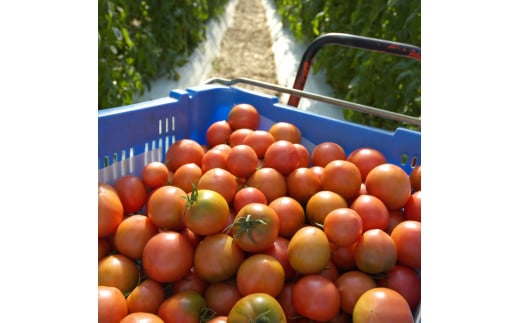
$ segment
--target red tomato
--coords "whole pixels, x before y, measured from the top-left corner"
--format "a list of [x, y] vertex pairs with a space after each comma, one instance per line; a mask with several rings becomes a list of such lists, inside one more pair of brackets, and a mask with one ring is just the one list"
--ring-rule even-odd
[[355, 164], [358, 168], [361, 174], [362, 180], [364, 182], [368, 173], [375, 167], [382, 164], [387, 163], [386, 158], [383, 153], [378, 150], [374, 148], [368, 147], [363, 147], [353, 150], [345, 159]]
[[330, 244], [325, 233], [319, 228], [315, 226], [307, 225], [298, 230], [290, 239], [288, 247], [288, 260], [292, 267], [298, 272], [302, 274], [316, 274], [322, 271], [328, 264], [331, 258], [331, 253]]
[[271, 135], [272, 134], [275, 140], [286, 140], [294, 144], [300, 144], [302, 136], [300, 131], [298, 127], [293, 124], [288, 122], [280, 121], [281, 122], [276, 122], [271, 125], [268, 131]]
[[264, 167], [256, 170], [247, 180], [247, 186], [254, 187], [260, 189], [265, 195], [267, 199], [268, 203], [279, 197], [286, 196], [287, 190], [286, 181], [284, 175], [277, 170], [273, 168], [268, 168]]
[[253, 293], [242, 297], [231, 309], [226, 322], [230, 323], [259, 322], [273, 322], [286, 323], [287, 321], [284, 311], [277, 299], [266, 293]]
[[310, 274], [302, 277], [295, 282], [292, 292], [292, 295], [291, 299], [296, 312], [308, 319], [324, 322], [328, 321], [335, 317], [340, 312], [340, 294], [335, 284], [328, 279], [317, 274]]
[[240, 144], [245, 144], [245, 139], [249, 134], [253, 133], [254, 130], [253, 130], [246, 128], [238, 128], [240, 129], [233, 130], [229, 138], [229, 147], [233, 147]]
[[317, 224], [322, 225], [327, 214], [335, 209], [340, 208], [347, 208], [348, 204], [346, 200], [339, 194], [331, 191], [321, 190], [309, 198], [305, 207], [307, 221], [311, 224]]
[[333, 160], [325, 165], [321, 178], [321, 190], [332, 191], [339, 194], [347, 201], [351, 201], [359, 195], [362, 180], [360, 172], [356, 165], [346, 160]]
[[123, 219], [124, 213], [123, 205], [115, 189], [111, 185], [103, 183], [98, 183], [98, 237], [106, 237], [114, 233]]
[[284, 175], [287, 175], [299, 166], [299, 155], [297, 149], [292, 142], [285, 140], [277, 140], [268, 147], [265, 152], [264, 159], [264, 167], [273, 168], [277, 170]]
[[241, 208], [236, 215], [233, 223], [229, 228], [234, 240], [241, 249], [247, 252], [261, 252], [271, 247], [278, 236], [279, 230], [279, 221], [278, 216], [275, 211], [266, 204], [258, 203], [250, 203]]
[[232, 147], [232, 148], [228, 154], [226, 162], [226, 169], [231, 173], [237, 177], [246, 178], [248, 177], [256, 170], [259, 163], [258, 157], [254, 149], [246, 144], [240, 144]]
[[172, 231], [164, 231], [155, 235], [148, 241], [143, 250], [142, 261], [142, 267], [148, 277], [162, 283], [173, 282], [180, 279], [189, 273], [193, 264], [193, 248], [187, 238], [178, 232]]
[[305, 224], [305, 211], [301, 204], [296, 200], [288, 196], [283, 196], [277, 198], [273, 200], [268, 204], [277, 214], [280, 222], [279, 235], [289, 239], [293, 234]]
[[211, 148], [210, 150], [220, 150], [224, 152], [228, 152], [227, 153], [231, 150], [231, 146], [228, 144], [220, 144], [218, 145], [217, 145]]
[[180, 166], [173, 174], [170, 183], [172, 185], [180, 188], [185, 192], [189, 192], [192, 190], [193, 184], [198, 182], [203, 172], [201, 166], [194, 163], [188, 163]]
[[211, 124], [206, 131], [206, 140], [208, 147], [212, 147], [216, 146], [220, 144], [227, 144], [230, 135], [232, 131], [230, 126], [227, 120], [219, 120]]
[[367, 175], [365, 183], [367, 193], [377, 197], [383, 201], [389, 210], [394, 210], [402, 208], [408, 200], [411, 193], [411, 187], [408, 175], [402, 168], [393, 164], [387, 163], [374, 167]]
[[341, 299], [341, 308], [345, 313], [352, 314], [355, 304], [363, 293], [369, 289], [377, 287], [377, 283], [369, 274], [356, 270], [352, 270], [342, 273], [335, 282], [335, 283], [340, 293]]
[[355, 260], [357, 268], [365, 273], [374, 274], [383, 273], [388, 271], [396, 264], [397, 258], [397, 247], [392, 238], [384, 231], [380, 229], [371, 229], [364, 232], [358, 241], [355, 248]]
[[244, 137], [244, 144], [250, 146], [255, 152], [257, 157], [261, 159], [263, 158], [267, 149], [275, 140], [275, 139], [270, 132], [263, 130], [256, 130]]
[[125, 317], [121, 321], [120, 323], [164, 323], [164, 321], [157, 315], [151, 313], [141, 312], [135, 312], [129, 314]]
[[328, 321], [330, 322], [327, 323], [353, 323], [352, 320], [351, 315], [348, 315], [348, 314], [341, 311], [335, 316], [335, 317]]
[[259, 253], [248, 256], [239, 266], [236, 276], [236, 283], [239, 290], [242, 295], [246, 295], [254, 293], [265, 293], [275, 297], [280, 293], [284, 285], [285, 279], [284, 269], [276, 257], [262, 253]]
[[297, 143], [294, 143], [294, 145], [297, 149], [299, 157], [299, 160], [298, 167], [309, 167], [311, 166], [310, 159], [310, 153], [306, 147], [301, 144]]
[[320, 186], [321, 184], [320, 179], [310, 168], [300, 167], [289, 173], [286, 177], [287, 192], [289, 196], [295, 199], [303, 205], [307, 202], [309, 198], [320, 190]]
[[238, 288], [234, 279], [224, 281], [211, 283], [207, 288], [204, 296], [208, 307], [215, 311], [216, 315], [228, 315], [230, 310], [233, 306], [242, 296]]
[[240, 129], [241, 128], [245, 128], [253, 130], [257, 129], [260, 123], [260, 115], [255, 106], [247, 103], [241, 103], [233, 106], [229, 112], [227, 118], [227, 120], [232, 130]]
[[144, 166], [141, 172], [141, 178], [146, 186], [152, 188], [156, 188], [167, 184], [168, 178], [168, 170], [167, 166], [163, 163], [158, 161], [152, 161]]
[[223, 281], [232, 278], [236, 273], [241, 262], [244, 260], [245, 256], [244, 252], [239, 247], [232, 237], [226, 234], [221, 233], [210, 235], [205, 237], [196, 248], [194, 254], [194, 268], [198, 275], [210, 283]]
[[385, 276], [377, 281], [379, 286], [393, 289], [400, 293], [407, 301], [413, 313], [419, 304], [421, 299], [421, 282], [420, 275], [414, 270], [408, 267], [400, 265], [395, 265]]
[[287, 282], [284, 286], [282, 290], [276, 299], [280, 304], [283, 309], [288, 323], [296, 323], [300, 321], [301, 317], [295, 310], [291, 300], [292, 296], [292, 291], [294, 286], [294, 282]]
[[225, 198], [219, 193], [215, 191], [207, 189], [196, 189], [190, 193], [187, 199], [187, 207], [185, 210], [183, 217], [184, 223], [186, 227], [196, 234], [201, 235], [209, 235], [221, 232], [226, 227], [229, 213], [229, 207]]
[[98, 323], [118, 323], [128, 314], [128, 310], [124, 294], [117, 287], [104, 286], [99, 285], [98, 288]]
[[405, 220], [406, 220], [402, 210], [392, 210], [394, 211], [389, 211], [389, 223], [386, 229], [384, 230], [389, 234], [391, 234], [396, 225]]
[[124, 219], [118, 227], [114, 235], [113, 241], [115, 249], [120, 253], [134, 260], [141, 259], [143, 250], [146, 243], [149, 239], [159, 232], [158, 228], [153, 223], [151, 219], [147, 216], [139, 214], [135, 214]]
[[200, 166], [202, 158], [205, 152], [203, 148], [197, 141], [189, 139], [181, 139], [172, 143], [168, 148], [165, 155], [165, 164], [170, 171], [174, 172], [182, 165], [190, 163], [194, 163]]
[[179, 231], [178, 232], [186, 238], [190, 244], [194, 249], [198, 246], [199, 242], [202, 240], [202, 236], [196, 234], [188, 228], [186, 228], [186, 227]]
[[281, 236], [278, 236], [274, 243], [272, 247], [262, 252], [265, 254], [273, 256], [279, 261], [282, 266], [284, 270], [285, 278], [286, 282], [290, 280], [296, 276], [296, 271], [292, 267], [289, 262], [288, 257], [288, 251], [289, 239], [285, 238]]
[[411, 186], [413, 191], [420, 191], [421, 189], [421, 165], [416, 165], [412, 170], [409, 175], [410, 181]]
[[206, 306], [206, 303], [203, 297], [199, 293], [192, 291], [183, 291], [170, 296], [162, 302], [158, 310], [158, 315], [166, 323], [175, 323], [179, 322], [188, 323], [196, 323], [203, 322], [210, 317], [202, 317], [201, 314]]
[[235, 177], [232, 173], [225, 169], [217, 168], [213, 168], [205, 172], [200, 178], [196, 187], [200, 190], [201, 189], [213, 190], [221, 194], [225, 199], [230, 206], [238, 189], [238, 185]]
[[339, 245], [352, 245], [360, 238], [363, 231], [363, 224], [362, 219], [356, 211], [350, 208], [338, 208], [329, 212], [324, 219], [323, 229], [329, 241]]
[[405, 298], [394, 290], [383, 287], [377, 287], [368, 290], [360, 296], [354, 307], [353, 314], [353, 322], [360, 323], [413, 323], [414, 321], [413, 315]]
[[180, 279], [172, 283], [171, 288], [171, 293], [177, 293], [181, 291], [191, 290], [197, 292], [202, 295], [204, 294], [207, 288], [209, 283], [204, 279], [195, 271], [194, 267], [192, 267], [189, 273]]
[[412, 220], [405, 220], [397, 225], [392, 231], [390, 235], [396, 246], [397, 250], [397, 259], [399, 263], [412, 268], [417, 269], [421, 269], [421, 222]]
[[250, 203], [258, 203], [267, 204], [267, 199], [264, 193], [260, 190], [258, 188], [246, 186], [238, 190], [233, 200], [233, 208], [236, 213], [244, 206]]
[[376, 197], [368, 194], [358, 196], [351, 204], [350, 207], [357, 212], [360, 216], [362, 220], [363, 224], [363, 232], [371, 229], [379, 229], [384, 230], [387, 228], [389, 221], [389, 211], [383, 201]]
[[410, 198], [409, 199], [405, 205], [403, 209], [403, 213], [406, 219], [409, 220], [415, 220], [421, 222], [421, 191], [419, 190], [411, 194]]
[[152, 313], [156, 314], [160, 305], [164, 300], [166, 296], [166, 293], [161, 283], [155, 281], [151, 279], [145, 279], [131, 291], [128, 295], [126, 299], [127, 304], [129, 313], [139, 312], [143, 312]]
[[112, 254], [105, 257], [98, 262], [98, 285], [109, 286], [118, 288], [124, 293], [130, 292], [138, 284], [139, 278], [139, 269], [136, 263], [128, 257], [121, 254]]
[[175, 186], [168, 185], [157, 188], [150, 195], [147, 204], [147, 215], [158, 229], [173, 230], [180, 230], [184, 228], [184, 224], [182, 218], [186, 202], [185, 198], [186, 196], [186, 192], [180, 188]]
[[106, 238], [98, 238], [98, 261], [105, 257], [110, 252], [111, 248], [110, 244]]
[[137, 176], [131, 175], [125, 175], [118, 178], [114, 184], [114, 186], [123, 205], [125, 215], [137, 212], [141, 210], [145, 204], [147, 199], [147, 192], [145, 183]]
[[309, 168], [314, 172], [315, 173], [317, 174], [320, 179], [321, 182], [321, 178], [323, 173], [324, 167], [322, 166], [313, 166]]
[[[201, 162], [201, 169], [202, 173], [204, 173], [211, 169], [216, 168], [227, 169], [227, 160], [230, 150], [221, 149], [217, 148], [212, 148], [206, 152]], [[232, 147], [226, 146], [230, 148]]]
[[333, 283], [339, 276], [339, 272], [337, 266], [331, 261], [329, 261], [325, 268], [321, 271], [320, 271], [319, 275], [328, 279], [332, 281]]
[[354, 269], [356, 267], [354, 253], [355, 255], [355, 244], [343, 246], [340, 246], [330, 242], [331, 250], [331, 260], [336, 266], [340, 271], [345, 271]]
[[311, 154], [311, 158], [312, 166], [319, 166], [324, 167], [330, 162], [334, 160], [346, 160], [346, 154], [343, 148], [339, 144], [332, 142], [322, 142], [315, 146]]

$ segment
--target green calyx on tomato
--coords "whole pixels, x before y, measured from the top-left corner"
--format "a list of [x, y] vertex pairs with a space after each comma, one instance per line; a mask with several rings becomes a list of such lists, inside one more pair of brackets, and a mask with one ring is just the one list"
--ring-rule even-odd
[[217, 316], [217, 312], [212, 309], [205, 306], [201, 308], [200, 313], [200, 322], [206, 322]]
[[183, 197], [186, 201], [186, 203], [184, 209], [184, 213], [186, 213], [187, 209], [194, 204], [197, 200], [198, 195], [198, 191], [197, 186], [198, 182], [194, 182], [193, 184], [192, 182], [192, 190], [190, 195], [183, 196], [182, 199]]
[[238, 227], [238, 230], [233, 234], [233, 238], [237, 238], [241, 236], [245, 232], [246, 232], [251, 241], [256, 244], [255, 240], [251, 233], [253, 228], [258, 225], [267, 225], [267, 222], [262, 219], [252, 219], [252, 214], [248, 214], [244, 217], [241, 217], [226, 227], [224, 232], [227, 233], [234, 227]]

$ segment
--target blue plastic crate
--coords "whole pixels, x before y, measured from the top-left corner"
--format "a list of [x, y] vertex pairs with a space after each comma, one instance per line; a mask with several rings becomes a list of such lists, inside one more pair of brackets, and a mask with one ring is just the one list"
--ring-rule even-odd
[[304, 111], [279, 103], [277, 97], [254, 91], [220, 85], [210, 85], [206, 84], [182, 90], [172, 90], [167, 97], [122, 107], [100, 110], [98, 116], [98, 164], [100, 181], [111, 183], [124, 174], [139, 174], [143, 166], [150, 161], [162, 161], [170, 144], [182, 138], [189, 138], [205, 144], [205, 134], [207, 129], [213, 122], [226, 119], [232, 106], [239, 103], [249, 103], [256, 107], [261, 116], [260, 129], [267, 130], [274, 122], [283, 121], [291, 122], [298, 126], [302, 134], [302, 143], [311, 152], [315, 145], [325, 141], [334, 141], [343, 147], [347, 155], [353, 150], [360, 147], [372, 147], [381, 151], [389, 162], [400, 166], [408, 173], [417, 165], [421, 163], [421, 133], [400, 127], [393, 132], [330, 118]]
[[[140, 175], [143, 166], [152, 161], [162, 161], [170, 144], [179, 139], [188, 138], [195, 140], [202, 144], [206, 143], [205, 132], [213, 122], [226, 119], [231, 108], [237, 103], [249, 103], [256, 107], [261, 116], [260, 129], [267, 130], [274, 122], [285, 121], [290, 122], [298, 126], [302, 134], [302, 144], [311, 152], [316, 145], [325, 141], [332, 141], [342, 145], [347, 155], [356, 148], [365, 147], [372, 147], [381, 151], [390, 163], [400, 166], [409, 174], [415, 165], [421, 164], [421, 136], [420, 132], [399, 128], [393, 132], [330, 118], [304, 111], [279, 103], [277, 97], [254, 91], [220, 85], [210, 85], [206, 84], [184, 90], [172, 90], [167, 97], [122, 107], [100, 110], [98, 116], [98, 176], [100, 182], [112, 183], [118, 178], [126, 174]], [[420, 305], [415, 314], [416, 322], [420, 322]]]

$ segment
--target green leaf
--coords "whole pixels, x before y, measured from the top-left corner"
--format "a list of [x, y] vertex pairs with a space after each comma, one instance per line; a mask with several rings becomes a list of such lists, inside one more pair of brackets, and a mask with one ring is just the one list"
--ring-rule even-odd
[[123, 39], [123, 35], [120, 29], [114, 26], [113, 25], [112, 30], [114, 35], [118, 41], [121, 41]]
[[129, 48], [132, 48], [134, 45], [130, 37], [127, 29], [125, 28], [122, 29], [122, 35], [123, 33], [124, 40], [126, 44]]
[[396, 81], [397, 82], [399, 82], [397, 83], [404, 81], [402, 80], [411, 75], [412, 75], [412, 71], [408, 70], [406, 70], [402, 72], [397, 76]]

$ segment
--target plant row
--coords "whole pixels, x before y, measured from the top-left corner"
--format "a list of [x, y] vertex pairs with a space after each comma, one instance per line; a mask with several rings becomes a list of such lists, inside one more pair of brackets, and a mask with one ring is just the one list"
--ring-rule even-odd
[[146, 87], [150, 90], [150, 83], [160, 77], [165, 75], [177, 79], [176, 68], [185, 64], [189, 56], [193, 51], [206, 37], [207, 21], [222, 14], [228, 0], [198, 0], [190, 1], [184, 0], [172, 1], [150, 0], [137, 1], [117, 0], [99, 0], [98, 5], [98, 109], [109, 108], [133, 103], [136, 94], [143, 94]]

